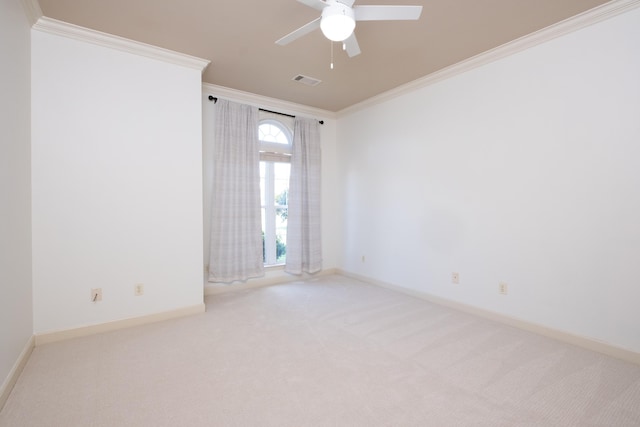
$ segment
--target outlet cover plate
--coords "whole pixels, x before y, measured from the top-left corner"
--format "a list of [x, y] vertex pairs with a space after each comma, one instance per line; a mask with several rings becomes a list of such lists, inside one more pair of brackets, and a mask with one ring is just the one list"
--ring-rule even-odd
[[507, 283], [502, 282], [500, 283], [499, 284], [499, 293], [502, 295], [507, 295], [508, 293], [508, 287]]
[[134, 295], [137, 296], [142, 296], [144, 293], [144, 284], [140, 283], [139, 283], [134, 286]]

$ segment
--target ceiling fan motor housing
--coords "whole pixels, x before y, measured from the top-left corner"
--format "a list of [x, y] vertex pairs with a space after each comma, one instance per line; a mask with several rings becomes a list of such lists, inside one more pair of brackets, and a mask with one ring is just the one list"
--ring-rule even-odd
[[355, 28], [355, 21], [353, 9], [337, 1], [326, 7], [322, 10], [322, 17], [320, 25], [323, 33], [330, 40], [338, 42], [343, 41], [350, 36]]
[[361, 52], [354, 30], [358, 21], [418, 20], [422, 11], [422, 6], [392, 5], [361, 5], [352, 7], [356, 0], [298, 0], [298, 2], [322, 12], [321, 16], [276, 41], [276, 44], [285, 45], [319, 28], [327, 39], [336, 42], [343, 42], [343, 47], [350, 58], [360, 54]]

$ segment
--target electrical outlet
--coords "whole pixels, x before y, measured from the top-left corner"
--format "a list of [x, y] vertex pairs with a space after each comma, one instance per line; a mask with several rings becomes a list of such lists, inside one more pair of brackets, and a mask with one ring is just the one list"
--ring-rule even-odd
[[459, 273], [455, 272], [453, 272], [451, 276], [451, 282], [454, 284], [459, 284], [460, 282], [460, 280]]
[[365, 257], [366, 256], [362, 255], [361, 260], [362, 263], [365, 263]]
[[507, 295], [508, 293], [508, 286], [506, 283], [502, 282], [500, 283], [499, 284], [499, 293], [503, 295]]
[[97, 302], [102, 301], [102, 289], [100, 288], [94, 288], [92, 289], [91, 290], [91, 302]]
[[144, 284], [140, 283], [139, 283], [134, 286], [134, 295], [137, 296], [142, 296], [144, 293]]

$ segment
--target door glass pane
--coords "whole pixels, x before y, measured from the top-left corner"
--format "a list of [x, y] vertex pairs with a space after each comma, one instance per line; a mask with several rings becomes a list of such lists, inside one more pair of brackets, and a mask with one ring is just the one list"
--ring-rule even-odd
[[274, 193], [275, 197], [274, 204], [276, 215], [276, 251], [277, 263], [284, 263], [286, 258], [286, 239], [288, 211], [288, 193], [289, 187], [290, 163], [274, 163], [274, 173], [275, 177], [274, 182]]

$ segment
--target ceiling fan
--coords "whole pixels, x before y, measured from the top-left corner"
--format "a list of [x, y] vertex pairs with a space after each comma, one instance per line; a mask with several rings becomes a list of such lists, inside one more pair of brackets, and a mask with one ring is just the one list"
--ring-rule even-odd
[[401, 20], [418, 20], [422, 11], [422, 6], [380, 5], [371, 5], [353, 6], [355, 0], [298, 0], [299, 2], [322, 12], [322, 16], [314, 20], [276, 41], [277, 45], [285, 45], [319, 28], [328, 39], [337, 42], [343, 42], [343, 46], [350, 58], [361, 53], [354, 31], [356, 21]]

